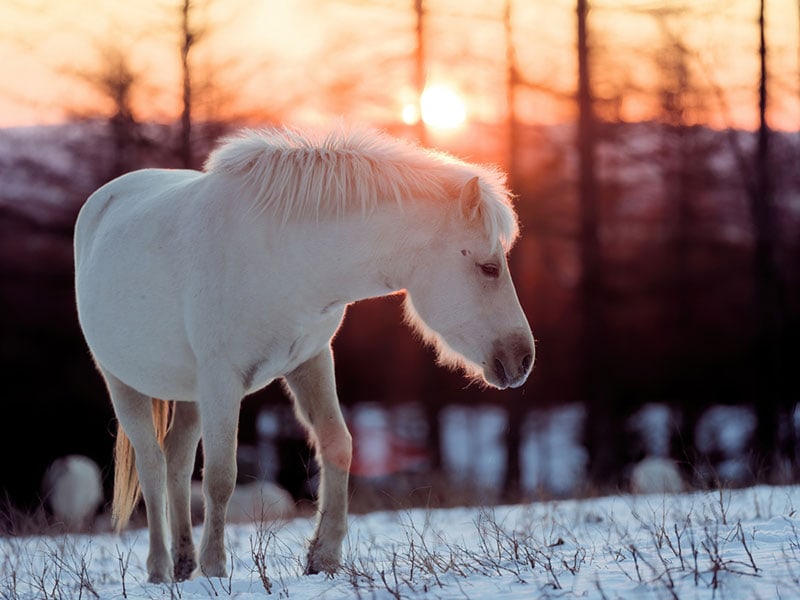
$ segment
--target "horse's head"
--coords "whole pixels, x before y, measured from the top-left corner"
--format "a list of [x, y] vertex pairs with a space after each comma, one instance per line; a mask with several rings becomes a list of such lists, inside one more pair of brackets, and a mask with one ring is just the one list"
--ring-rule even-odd
[[492, 190], [483, 190], [476, 176], [464, 185], [456, 202], [449, 205], [447, 215], [437, 222], [437, 231], [432, 244], [413, 266], [407, 286], [406, 308], [408, 319], [438, 351], [440, 362], [450, 366], [463, 367], [469, 374], [482, 377], [485, 382], [496, 388], [519, 387], [525, 382], [532, 368], [535, 352], [532, 334], [516, 294], [507, 263], [506, 251], [517, 234], [516, 218], [510, 205], [497, 198], [488, 197]]

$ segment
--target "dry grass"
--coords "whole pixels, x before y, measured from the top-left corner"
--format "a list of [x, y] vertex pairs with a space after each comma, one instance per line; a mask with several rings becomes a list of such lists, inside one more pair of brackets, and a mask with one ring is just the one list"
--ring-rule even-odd
[[[609, 573], [656, 598], [691, 598], [708, 591], [712, 597], [725, 597], [725, 587], [772, 576], [786, 598], [800, 595], [800, 534], [792, 518], [795, 510], [789, 506], [776, 516], [786, 516], [788, 534], [781, 544], [780, 572], [758, 552], [757, 532], [742, 522], [741, 509], [732, 512], [732, 491], [721, 489], [709, 493], [648, 500], [619, 497], [620, 512], [611, 513], [598, 510], [594, 502], [539, 503], [513, 508], [456, 509], [458, 529], [451, 526], [453, 516], [430, 508], [399, 508], [380, 517], [389, 523], [377, 532], [361, 526], [376, 516], [354, 516], [340, 571], [330, 583], [355, 598], [388, 597], [393, 599], [450, 596], [477, 580], [503, 580], [505, 585], [528, 585], [532, 596], [558, 597], [587, 592], [587, 580], [591, 597], [617, 597], [604, 578]], [[303, 526], [263, 520], [250, 527], [234, 527], [229, 530], [230, 575], [227, 579], [203, 578], [156, 589], [145, 584], [143, 545], [139, 543], [146, 532], [136, 532], [120, 537], [63, 536], [13, 537], [0, 538], [0, 600], [53, 600], [105, 598], [196, 597], [198, 592], [211, 597], [237, 597], [258, 589], [275, 598], [292, 598], [296, 587], [303, 585]], [[413, 493], [393, 502], [438, 501], [437, 489], [412, 488]], [[771, 519], [775, 517], [753, 492], [747, 518]], [[35, 528], [33, 523], [16, 525], [20, 531]], [[373, 491], [379, 499], [387, 495], [378, 489]]]

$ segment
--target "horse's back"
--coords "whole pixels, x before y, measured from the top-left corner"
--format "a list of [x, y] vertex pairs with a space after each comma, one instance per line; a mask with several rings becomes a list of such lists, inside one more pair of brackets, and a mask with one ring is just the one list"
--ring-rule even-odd
[[[91, 194], [80, 211], [75, 225], [75, 249], [76, 269], [80, 264], [85, 249], [90, 246], [99, 229], [109, 221], [112, 226], [125, 220], [127, 214], [141, 209], [143, 205], [158, 203], [162, 203], [166, 192], [174, 191], [181, 186], [202, 176], [202, 172], [188, 170], [144, 169], [123, 175], [107, 183]], [[105, 219], [108, 213], [117, 213], [117, 218]]]

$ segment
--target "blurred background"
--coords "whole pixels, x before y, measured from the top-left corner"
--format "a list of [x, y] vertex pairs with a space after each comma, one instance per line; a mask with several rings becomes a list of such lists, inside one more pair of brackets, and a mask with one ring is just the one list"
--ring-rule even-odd
[[[431, 355], [402, 324], [398, 297], [352, 305], [335, 344], [339, 394], [355, 439], [352, 504], [366, 508], [421, 503], [491, 502], [597, 494], [629, 489], [632, 470], [645, 457], [671, 458], [688, 487], [797, 481], [800, 385], [800, 3], [787, 0], [360, 0], [142, 0], [137, 2], [5, 0], [0, 5], [0, 364], [3, 385], [0, 424], [0, 490], [9, 506], [30, 510], [39, 504], [41, 476], [52, 461], [67, 454], [86, 454], [99, 464], [109, 491], [115, 422], [105, 391], [78, 328], [73, 299], [72, 229], [78, 210], [92, 190], [124, 172], [148, 166], [199, 168], [218, 137], [243, 126], [326, 125], [339, 119], [367, 124], [474, 161], [498, 164], [508, 172], [524, 231], [510, 258], [517, 289], [538, 343], [534, 374], [520, 390], [496, 392], [481, 389], [436, 366]], [[313, 498], [315, 465], [279, 385], [244, 400], [240, 430], [240, 480], [275, 480], [298, 500]]]

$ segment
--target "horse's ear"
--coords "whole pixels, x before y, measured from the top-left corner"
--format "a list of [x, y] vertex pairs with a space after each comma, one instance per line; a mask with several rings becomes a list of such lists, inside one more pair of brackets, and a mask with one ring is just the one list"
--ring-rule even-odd
[[471, 222], [478, 218], [481, 213], [481, 196], [479, 182], [479, 178], [476, 176], [466, 182], [460, 193], [459, 204], [462, 214], [467, 221]]

